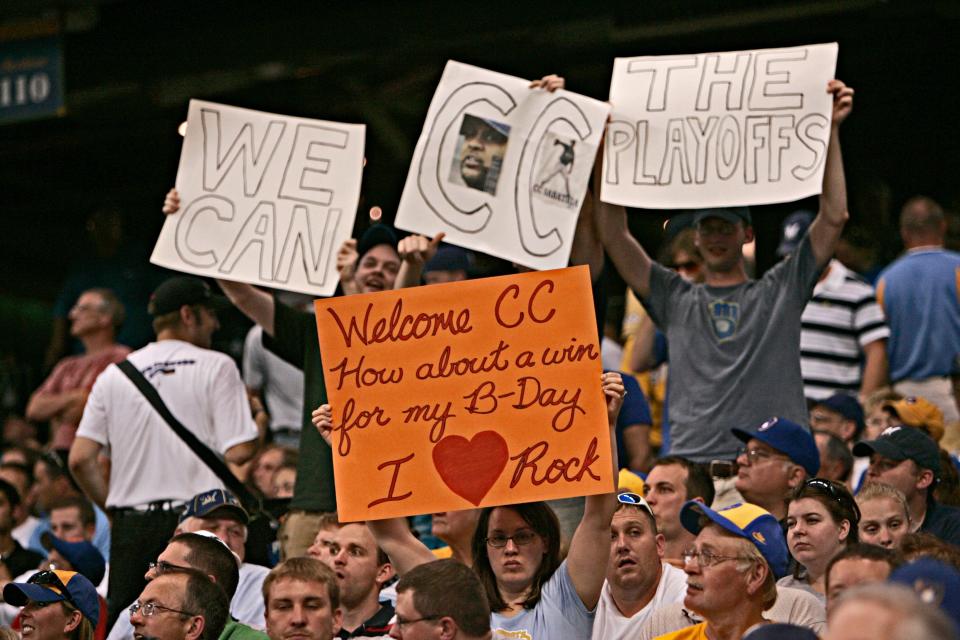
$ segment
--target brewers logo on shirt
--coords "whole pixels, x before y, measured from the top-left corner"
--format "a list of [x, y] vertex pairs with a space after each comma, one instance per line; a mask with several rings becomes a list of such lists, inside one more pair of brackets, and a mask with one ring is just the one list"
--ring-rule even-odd
[[739, 320], [739, 304], [720, 300], [712, 302], [708, 304], [708, 310], [718, 341], [723, 342], [733, 338], [736, 332]]

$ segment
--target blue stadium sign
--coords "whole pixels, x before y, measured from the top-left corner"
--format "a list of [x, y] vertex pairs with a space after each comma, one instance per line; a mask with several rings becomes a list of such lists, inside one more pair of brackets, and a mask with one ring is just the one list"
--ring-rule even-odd
[[9, 123], [63, 114], [64, 107], [63, 64], [61, 44], [57, 36], [0, 43], [0, 123]]

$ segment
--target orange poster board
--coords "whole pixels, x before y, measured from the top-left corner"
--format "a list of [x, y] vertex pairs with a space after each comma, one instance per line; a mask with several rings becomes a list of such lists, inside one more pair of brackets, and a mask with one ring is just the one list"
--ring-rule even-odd
[[609, 429], [600, 384], [601, 364], [588, 268], [570, 268], [315, 301], [316, 315], [326, 386], [333, 413], [332, 441], [338, 510], [341, 521], [356, 521], [602, 493], [614, 490]]

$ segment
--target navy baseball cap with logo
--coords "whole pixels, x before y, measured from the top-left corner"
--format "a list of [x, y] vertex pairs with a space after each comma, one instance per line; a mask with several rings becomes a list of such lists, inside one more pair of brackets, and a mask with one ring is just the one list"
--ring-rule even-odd
[[209, 285], [201, 279], [187, 276], [177, 276], [168, 279], [159, 285], [151, 295], [148, 308], [149, 313], [155, 317], [178, 311], [183, 306], [202, 305], [217, 310], [227, 306], [226, 298], [213, 294]]
[[784, 221], [782, 225], [781, 241], [777, 248], [776, 253], [779, 257], [783, 257], [794, 251], [799, 245], [802, 239], [807, 232], [814, 218], [814, 213], [808, 210], [798, 210], [789, 215]]
[[68, 562], [73, 569], [87, 578], [94, 584], [100, 584], [104, 577], [106, 570], [106, 565], [103, 555], [92, 542], [86, 540], [74, 542], [69, 542], [54, 536], [51, 532], [47, 531], [41, 534], [41, 545], [48, 551], [55, 550]]
[[65, 601], [72, 605], [97, 628], [100, 611], [98, 596], [94, 586], [85, 576], [73, 571], [54, 570], [56, 571], [41, 571], [33, 575], [25, 582], [12, 582], [3, 587], [3, 597], [6, 603], [20, 607], [25, 606], [27, 602], [48, 603]]
[[913, 460], [919, 467], [929, 469], [938, 477], [941, 471], [939, 447], [935, 441], [919, 429], [907, 426], [893, 426], [883, 431], [877, 439], [859, 442], [853, 446], [853, 454], [857, 456], [869, 456], [874, 453], [895, 461]]
[[752, 438], [764, 443], [789, 457], [792, 461], [805, 469], [809, 476], [816, 476], [820, 468], [820, 458], [814, 437], [807, 428], [799, 424], [781, 417], [774, 417], [765, 422], [752, 432], [737, 428], [731, 429], [731, 433], [745, 444]]
[[237, 520], [245, 525], [249, 523], [249, 516], [237, 497], [231, 491], [224, 489], [213, 489], [201, 493], [194, 496], [187, 505], [180, 519], [181, 522], [190, 517], [206, 518], [215, 515], [225, 515], [232, 514]]
[[902, 584], [914, 590], [923, 602], [938, 607], [951, 618], [960, 630], [960, 573], [953, 567], [931, 557], [921, 557], [915, 561], [902, 565], [892, 572], [889, 578], [890, 582]]
[[788, 574], [788, 552], [782, 528], [777, 519], [765, 509], [751, 503], [739, 503], [718, 510], [714, 510], [695, 500], [690, 500], [685, 503], [681, 510], [680, 517], [682, 526], [695, 535], [699, 534], [703, 527], [701, 523], [704, 517], [729, 532], [750, 541], [760, 552], [778, 579]]

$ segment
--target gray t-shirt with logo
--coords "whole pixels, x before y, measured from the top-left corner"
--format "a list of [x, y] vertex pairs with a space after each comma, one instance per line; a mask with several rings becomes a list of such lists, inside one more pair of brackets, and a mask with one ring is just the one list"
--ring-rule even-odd
[[702, 462], [718, 459], [733, 459], [741, 443], [732, 436], [730, 428], [753, 429], [774, 415], [804, 424], [808, 423], [800, 365], [800, 318], [820, 273], [807, 235], [795, 252], [757, 279], [726, 288], [687, 283], [673, 271], [655, 263], [652, 267], [649, 296], [642, 301], [654, 321], [667, 336], [669, 347], [668, 405], [671, 453]]

